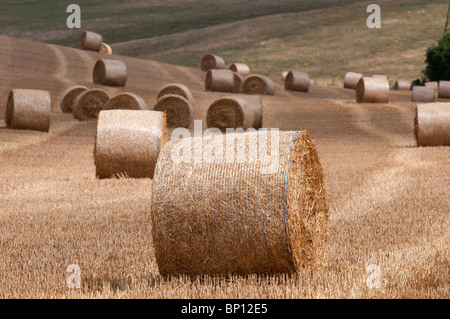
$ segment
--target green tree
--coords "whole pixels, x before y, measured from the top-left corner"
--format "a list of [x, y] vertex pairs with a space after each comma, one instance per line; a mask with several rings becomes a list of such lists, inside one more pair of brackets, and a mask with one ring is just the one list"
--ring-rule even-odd
[[424, 73], [425, 77], [430, 81], [450, 80], [450, 34], [440, 39], [437, 46], [433, 46], [428, 48], [426, 54], [426, 58], [425, 63], [427, 64]]

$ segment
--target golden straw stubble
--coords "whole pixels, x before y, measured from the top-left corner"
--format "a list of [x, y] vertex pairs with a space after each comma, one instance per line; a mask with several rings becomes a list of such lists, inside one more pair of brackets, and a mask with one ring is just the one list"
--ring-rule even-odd
[[242, 88], [243, 93], [248, 94], [271, 95], [275, 95], [275, 86], [272, 80], [265, 76], [254, 74], [252, 74], [245, 77], [244, 82]]
[[81, 121], [85, 121], [91, 119], [97, 119], [100, 111], [105, 108], [106, 103], [110, 100], [108, 95], [105, 91], [98, 89], [90, 89], [80, 94], [74, 101], [72, 109], [74, 117], [75, 118]]
[[93, 83], [98, 84], [109, 86], [113, 86], [122, 87], [126, 85], [127, 79], [127, 69], [126, 65], [123, 61], [110, 59], [101, 59], [96, 62], [93, 71]]
[[362, 77], [359, 81], [356, 90], [356, 103], [389, 103], [389, 96], [390, 88], [388, 80], [381, 77]]
[[416, 108], [416, 114], [414, 122], [415, 134], [418, 147], [419, 146], [450, 146], [450, 103], [427, 103], [423, 104], [418, 104]]
[[165, 142], [167, 137], [165, 114], [161, 112], [153, 111], [131, 110], [108, 110], [100, 112], [98, 122], [94, 154], [96, 169], [96, 176], [99, 178], [107, 178], [124, 176], [134, 178], [153, 178], [158, 155], [162, 146]]
[[10, 91], [6, 108], [5, 120], [7, 127], [12, 129], [29, 130], [48, 132], [50, 127], [51, 99], [49, 92], [41, 90], [19, 89], [14, 89]]
[[170, 127], [181, 127], [188, 128], [193, 120], [193, 114], [194, 112], [193, 107], [189, 101], [183, 97], [179, 95], [171, 94], [163, 95], [157, 102], [154, 108], [155, 112], [156, 111], [166, 112], [167, 126]]
[[60, 101], [60, 107], [63, 113], [73, 113], [72, 109], [74, 101], [81, 93], [85, 92], [88, 88], [84, 86], [78, 85], [70, 87], [62, 94]]
[[201, 138], [187, 138], [169, 142], [164, 145], [157, 163], [152, 193], [151, 213], [153, 242], [157, 264], [161, 275], [184, 275], [266, 274], [299, 272], [305, 267], [313, 269], [322, 266], [326, 260], [328, 235], [328, 210], [323, 172], [315, 145], [307, 132], [266, 132], [217, 135]]

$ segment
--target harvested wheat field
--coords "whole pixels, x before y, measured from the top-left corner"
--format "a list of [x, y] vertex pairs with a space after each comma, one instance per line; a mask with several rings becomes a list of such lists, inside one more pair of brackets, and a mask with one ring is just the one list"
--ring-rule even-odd
[[[329, 211], [327, 257], [323, 267], [298, 271], [292, 274], [212, 276], [196, 277], [178, 276], [164, 277], [159, 274], [153, 243], [151, 215], [153, 180], [149, 178], [135, 179], [127, 178], [97, 179], [94, 158], [97, 121], [78, 121], [69, 113], [62, 113], [59, 103], [61, 95], [71, 86], [78, 85], [105, 90], [111, 98], [124, 91], [136, 93], [149, 105], [155, 105], [159, 89], [168, 83], [181, 83], [189, 87], [195, 100], [194, 120], [202, 120], [204, 132], [208, 107], [216, 100], [234, 93], [204, 92], [204, 73], [198, 68], [183, 67], [117, 55], [111, 55], [127, 65], [127, 82], [124, 88], [102, 86], [92, 82], [92, 70], [101, 53], [0, 36], [0, 179], [0, 298], [282, 298], [448, 298], [450, 286], [450, 147], [417, 147], [414, 131], [415, 103], [411, 101], [411, 91], [390, 91], [389, 103], [356, 103], [354, 90], [312, 85], [308, 93], [285, 91], [282, 81], [275, 81], [275, 96], [261, 95], [265, 127], [286, 131], [306, 129], [316, 146], [323, 170]], [[9, 130], [4, 120], [8, 95], [12, 88], [46, 90], [52, 96], [50, 132]], [[79, 288], [68, 285], [70, 265], [77, 265], [81, 279]], [[370, 285], [373, 267], [379, 270], [376, 285]], [[194, 132], [194, 121], [188, 131]], [[167, 133], [170, 140], [173, 129]]]

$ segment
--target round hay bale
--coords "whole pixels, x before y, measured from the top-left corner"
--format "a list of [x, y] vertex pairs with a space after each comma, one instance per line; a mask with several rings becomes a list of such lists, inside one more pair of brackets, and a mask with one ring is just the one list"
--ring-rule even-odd
[[102, 45], [103, 41], [103, 36], [97, 33], [88, 31], [84, 31], [86, 32], [83, 32], [80, 38], [79, 44], [79, 48], [83, 50], [97, 51], [97, 53], [100, 49]]
[[192, 94], [190, 90], [186, 85], [178, 83], [169, 83], [161, 88], [158, 93], [157, 98], [159, 100], [162, 96], [172, 94], [181, 96], [188, 100], [193, 106], [194, 102], [194, 99]]
[[101, 59], [96, 62], [93, 71], [93, 82], [97, 84], [105, 85], [110, 86], [117, 86], [122, 87], [126, 85], [127, 79], [127, 68], [124, 62], [118, 60], [106, 59]]
[[272, 80], [265, 76], [253, 74], [254, 75], [248, 75], [244, 80], [242, 89], [243, 93], [248, 94], [271, 95], [275, 95], [275, 86]]
[[237, 73], [241, 75], [245, 76], [250, 74], [250, 69], [248, 65], [241, 63], [233, 63], [230, 67], [229, 69], [233, 72]]
[[100, 111], [104, 108], [106, 104], [109, 100], [109, 96], [105, 91], [98, 89], [90, 89], [80, 94], [74, 101], [72, 108], [73, 114], [75, 118], [81, 121], [85, 121], [91, 119], [97, 119]]
[[229, 93], [233, 92], [234, 82], [234, 75], [232, 71], [228, 70], [217, 70], [213, 69], [208, 71], [206, 75], [205, 84], [205, 91], [227, 92]]
[[395, 90], [411, 90], [411, 85], [409, 81], [403, 80], [399, 80], [395, 82], [394, 87]]
[[123, 176], [134, 178], [153, 178], [158, 155], [163, 144], [165, 143], [167, 134], [166, 125], [165, 114], [161, 112], [151, 111], [127, 110], [102, 110], [99, 115], [94, 154], [96, 170], [96, 176], [99, 178], [107, 178]]
[[430, 82], [426, 82], [425, 81], [424, 86], [428, 87], [432, 87], [433, 89], [438, 90], [438, 87], [439, 85], [437, 81], [432, 81]]
[[415, 102], [431, 102], [435, 101], [435, 91], [432, 87], [420, 86], [413, 86], [412, 93], [412, 101]]
[[77, 85], [75, 86], [69, 87], [62, 95], [60, 101], [60, 107], [63, 113], [72, 113], [72, 108], [74, 101], [78, 95], [82, 93], [87, 90], [88, 90], [88, 88], [84, 86]]
[[107, 54], [108, 55], [112, 55], [112, 48], [107, 44], [103, 42], [101, 45], [100, 50], [99, 48], [99, 53]]
[[155, 112], [156, 111], [166, 112], [167, 126], [170, 127], [181, 127], [188, 128], [193, 120], [193, 107], [189, 101], [183, 97], [179, 95], [169, 94], [161, 97], [157, 102], [154, 108]]
[[358, 83], [356, 90], [356, 103], [389, 103], [389, 93], [390, 89], [389, 82], [385, 79], [381, 78], [367, 77], [362, 77]]
[[[163, 146], [157, 163], [153, 185], [151, 211], [153, 242], [157, 264], [161, 275], [202, 275], [295, 273], [306, 267], [312, 269], [323, 266], [327, 255], [328, 225], [328, 210], [323, 172], [315, 145], [307, 132], [264, 132], [218, 135], [202, 138], [187, 138], [168, 142]], [[263, 158], [265, 150], [271, 150], [273, 157]]]
[[9, 94], [6, 109], [5, 121], [8, 128], [24, 130], [33, 130], [37, 131], [48, 132], [50, 127], [51, 99], [49, 92], [40, 90], [18, 89], [13, 89]]
[[415, 134], [418, 147], [419, 146], [450, 146], [450, 103], [428, 103], [417, 105], [416, 109], [415, 124]]
[[244, 79], [244, 76], [241, 75], [237, 73], [233, 72], [234, 81], [233, 82], [233, 93], [242, 93], [242, 87]]
[[257, 96], [236, 97], [233, 96], [229, 97], [224, 97], [213, 102], [208, 109], [206, 120], [208, 128], [214, 127], [219, 129], [225, 133], [227, 128], [234, 128], [232, 129], [242, 128], [245, 130], [252, 127], [253, 128], [258, 129], [262, 127], [262, 109], [261, 98]]
[[363, 74], [352, 72], [347, 72], [344, 78], [344, 88], [355, 89], [356, 89], [357, 86], [359, 81], [363, 76]]
[[446, 99], [450, 99], [450, 81], [440, 81], [438, 85], [438, 97], [441, 98]]
[[216, 55], [212, 54], [207, 54], [202, 58], [201, 63], [201, 70], [206, 72], [213, 69], [226, 69], [226, 65], [224, 59]]
[[288, 71], [284, 71], [284, 73], [283, 71], [281, 75], [282, 81], [286, 81], [285, 80], [289, 72]]
[[296, 71], [290, 71], [287, 75], [285, 81], [285, 90], [293, 91], [308, 92], [310, 85], [310, 79], [308, 74], [304, 72]]
[[106, 110], [120, 109], [127, 110], [149, 110], [149, 109], [145, 101], [140, 97], [133, 93], [125, 92], [126, 93], [121, 93], [110, 99], [106, 104], [103, 109]]

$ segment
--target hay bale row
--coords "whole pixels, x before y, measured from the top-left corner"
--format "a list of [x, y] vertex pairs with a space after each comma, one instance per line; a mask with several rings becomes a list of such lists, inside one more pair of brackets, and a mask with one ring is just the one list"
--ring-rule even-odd
[[133, 93], [125, 92], [117, 95], [109, 100], [101, 110], [112, 110], [116, 109], [127, 110], [149, 110], [149, 109], [145, 101], [140, 97]]
[[80, 50], [87, 50], [99, 52], [101, 48], [103, 41], [103, 36], [100, 34], [93, 32], [89, 31], [84, 31], [80, 37], [79, 46]]
[[88, 90], [88, 88], [84, 86], [80, 85], [74, 85], [76, 86], [69, 87], [62, 95], [60, 99], [60, 107], [63, 113], [73, 113], [73, 109], [72, 109], [75, 99], [82, 93]]
[[6, 110], [5, 120], [7, 127], [12, 129], [29, 130], [48, 132], [50, 127], [51, 99], [49, 92], [40, 90], [20, 89], [14, 89], [9, 93]]
[[[161, 275], [201, 275], [294, 273], [306, 267], [322, 266], [326, 258], [328, 234], [328, 211], [322, 169], [315, 145], [306, 132], [256, 132], [249, 133], [212, 136], [205, 138], [187, 138], [168, 142], [163, 146], [157, 162], [153, 184], [151, 209], [152, 235], [156, 261]], [[232, 154], [212, 160], [206, 155], [212, 153], [211, 149], [225, 149], [232, 149]], [[273, 147], [277, 156], [271, 160], [261, 158], [257, 150]], [[203, 159], [198, 162], [191, 157], [203, 154]]]
[[202, 58], [201, 63], [201, 70], [206, 72], [210, 70], [217, 69], [226, 69], [226, 65], [224, 59], [216, 55], [212, 54], [207, 54]]
[[159, 91], [156, 99], [160, 99], [162, 96], [172, 94], [181, 96], [188, 100], [193, 106], [194, 102], [194, 99], [192, 94], [190, 90], [186, 85], [178, 83], [169, 83], [162, 87]]
[[431, 102], [435, 101], [436, 97], [434, 88], [429, 86], [428, 87], [424, 86], [413, 86], [412, 93], [412, 101], [415, 102]]
[[450, 81], [440, 81], [438, 84], [438, 97], [441, 98], [446, 99], [450, 99]]
[[105, 59], [101, 59], [96, 62], [93, 71], [93, 83], [98, 84], [109, 86], [115, 86], [122, 87], [126, 85], [127, 79], [127, 68], [124, 62], [119, 60]]
[[246, 76], [250, 74], [250, 69], [248, 65], [241, 63], [232, 63], [229, 69], [233, 72], [239, 74], [243, 76]]
[[363, 74], [352, 72], [347, 72], [344, 78], [344, 88], [352, 89], [356, 90], [358, 84], [360, 80], [363, 76]]
[[356, 90], [356, 103], [389, 103], [389, 94], [390, 88], [389, 83], [386, 79], [379, 77], [362, 77], [359, 81]]
[[432, 87], [433, 89], [438, 90], [438, 87], [439, 85], [437, 81], [432, 81], [430, 82], [426, 82], [425, 81], [424, 86], [428, 87]]
[[156, 103], [153, 109], [156, 111], [164, 112], [166, 113], [167, 127], [181, 127], [188, 128], [193, 120], [193, 115], [194, 111], [193, 106], [187, 99], [180, 95], [172, 94], [168, 94], [162, 96]]
[[242, 92], [246, 94], [271, 95], [275, 95], [275, 85], [273, 81], [268, 77], [256, 74], [252, 74], [247, 76], [246, 76], [242, 85]]
[[307, 92], [309, 91], [310, 83], [310, 79], [308, 74], [304, 72], [296, 71], [289, 71], [286, 77], [285, 82], [285, 90], [294, 91]]
[[397, 80], [394, 85], [394, 90], [411, 90], [411, 85], [409, 81], [403, 80]]
[[100, 111], [101, 111], [109, 100], [108, 94], [104, 91], [100, 89], [90, 89], [79, 94], [75, 99], [72, 108], [74, 118], [82, 121], [86, 121], [92, 119], [97, 119]]
[[414, 122], [415, 134], [418, 147], [419, 146], [450, 146], [450, 103], [427, 103], [417, 105], [416, 110], [416, 114]]
[[205, 84], [205, 91], [225, 92], [229, 92], [229, 93], [233, 92], [234, 84], [234, 73], [230, 70], [218, 70], [214, 69], [208, 71], [206, 75]]
[[245, 77], [242, 75], [235, 72], [233, 72], [233, 78], [234, 76], [233, 83], [233, 88], [232, 93], [242, 93], [243, 91], [243, 84]]

